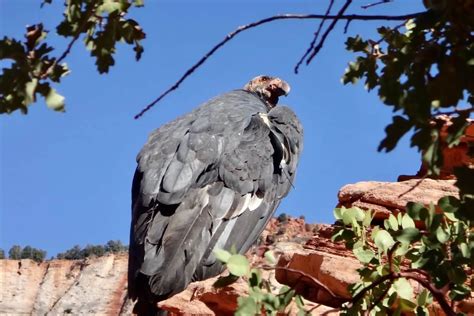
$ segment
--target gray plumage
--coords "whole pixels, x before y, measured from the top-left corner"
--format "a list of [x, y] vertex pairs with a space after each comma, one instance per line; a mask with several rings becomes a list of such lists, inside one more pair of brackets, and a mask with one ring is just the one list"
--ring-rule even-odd
[[285, 106], [270, 107], [256, 94], [242, 90], [236, 90], [210, 100], [193, 111], [161, 127], [152, 133], [137, 158], [138, 164], [132, 185], [132, 218], [129, 267], [129, 297], [155, 302], [183, 290], [190, 282], [211, 277], [221, 272], [222, 266], [213, 255], [213, 250], [217, 248], [229, 249], [233, 246], [241, 253], [245, 253], [258, 237], [283, 197], [287, 195], [291, 187], [302, 146], [302, 127], [293, 111]]

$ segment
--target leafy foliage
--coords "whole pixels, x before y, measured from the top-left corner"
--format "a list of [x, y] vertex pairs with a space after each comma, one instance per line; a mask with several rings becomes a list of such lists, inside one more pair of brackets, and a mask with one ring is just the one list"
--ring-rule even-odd
[[277, 218], [278, 222], [281, 223], [286, 223], [288, 220], [288, 215], [285, 213], [281, 213]]
[[266, 278], [262, 277], [263, 269], [273, 269], [276, 260], [272, 252], [264, 253], [268, 266], [249, 269], [251, 268], [246, 257], [242, 255], [229, 252], [225, 250], [219, 249], [214, 252], [217, 259], [226, 264], [229, 271], [229, 275], [218, 279], [214, 285], [216, 287], [221, 287], [226, 286], [236, 281], [239, 277], [243, 277], [247, 280], [249, 288], [249, 295], [244, 297], [238, 297], [238, 307], [234, 315], [270, 315], [287, 314], [288, 305], [294, 300], [299, 310], [298, 315], [306, 315], [307, 313], [304, 308], [303, 300], [301, 296], [297, 295], [295, 291], [287, 286], [283, 286], [278, 290], [273, 287], [268, 277]]
[[[468, 118], [474, 110], [474, 44], [472, 36], [474, 29], [474, 2], [469, 0], [423, 1], [429, 12], [396, 28], [379, 27], [380, 40], [364, 40], [359, 36], [347, 39], [347, 49], [362, 55], [350, 64], [343, 78], [343, 83], [354, 83], [364, 78], [367, 90], [378, 89], [379, 98], [396, 113], [391, 124], [386, 127], [386, 136], [379, 145], [379, 150], [391, 151], [405, 134], [412, 130], [411, 145], [422, 151], [424, 163], [428, 168], [428, 175], [437, 176], [443, 163], [443, 147], [451, 148], [458, 145], [469, 123]], [[468, 165], [456, 169], [455, 173], [460, 191], [459, 199], [451, 196], [440, 199], [437, 206], [408, 203], [405, 214], [390, 215], [382, 227], [370, 228], [370, 215], [357, 209], [336, 209], [335, 216], [344, 226], [333, 236], [337, 240], [345, 240], [347, 245], [364, 266], [360, 271], [361, 281], [351, 287], [354, 301], [346, 306], [346, 314], [350, 315], [365, 311], [375, 314], [395, 309], [396, 313], [413, 312], [425, 316], [434, 297], [446, 314], [455, 315], [450, 303], [464, 299], [469, 296], [474, 283], [470, 269], [474, 263], [474, 238], [472, 234], [474, 215], [474, 168]], [[443, 119], [437, 117], [441, 114], [450, 115], [452, 124], [446, 129], [447, 136], [442, 136]], [[409, 280], [416, 281], [425, 288], [421, 293], [415, 293]], [[473, 159], [473, 150], [469, 149], [467, 154]], [[405, 32], [399, 31], [405, 25]]]
[[0, 249], [0, 259], [5, 259], [5, 251], [2, 249]]
[[100, 257], [105, 255], [109, 253], [117, 253], [124, 252], [128, 251], [128, 246], [122, 244], [121, 240], [110, 240], [104, 245], [86, 245], [83, 249], [78, 245], [76, 245], [70, 249], [66, 250], [64, 253], [60, 253], [57, 255], [57, 259], [62, 259], [73, 260], [84, 259], [90, 257]]
[[[427, 207], [414, 203], [409, 203], [405, 214], [390, 215], [382, 227], [372, 225], [372, 215], [357, 208], [339, 208], [335, 210], [335, 216], [342, 224], [332, 238], [337, 241], [345, 241], [347, 247], [364, 266], [358, 270], [362, 280], [351, 286], [350, 290], [354, 298], [351, 304], [345, 305], [345, 315], [357, 315], [363, 311], [386, 314], [414, 312], [420, 315], [427, 315], [434, 296], [439, 301], [444, 300], [449, 308], [450, 301], [460, 301], [469, 296], [474, 279], [469, 269], [474, 262], [474, 237], [471, 232], [470, 222], [458, 218], [459, 200], [453, 197], [444, 197], [438, 201], [438, 208], [444, 212], [438, 213], [434, 205]], [[425, 288], [422, 292], [415, 293], [410, 280], [417, 282]], [[440, 289], [445, 289], [447, 297], [440, 295]], [[415, 221], [421, 224], [424, 228], [416, 228]]]
[[9, 255], [9, 259], [18, 260], [22, 259], [21, 258], [21, 246], [17, 245], [15, 245], [11, 247], [8, 253]]
[[[26, 115], [28, 106], [35, 102], [38, 94], [43, 96], [48, 107], [56, 111], [65, 111], [65, 97], [59, 94], [50, 84], [58, 82], [70, 72], [66, 64], [61, 62], [68, 55], [72, 47], [79, 37], [83, 36], [85, 45], [95, 59], [99, 73], [107, 73], [111, 66], [115, 64], [113, 56], [116, 50], [116, 42], [124, 42], [134, 47], [136, 60], [140, 59], [143, 52], [141, 40], [145, 38], [145, 34], [135, 20], [125, 18], [131, 6], [139, 7], [143, 6], [143, 1], [113, 0], [65, 0], [64, 18], [56, 28], [57, 34], [71, 40], [65, 52], [59, 57], [54, 57], [50, 54], [55, 50], [45, 42], [48, 33], [41, 23], [27, 27], [24, 41], [6, 37], [0, 40], [0, 60], [11, 60], [11, 67], [2, 69], [0, 77], [0, 113], [10, 113], [19, 110]], [[43, 1], [43, 5], [52, 1]]]
[[397, 27], [381, 27], [377, 30], [381, 37], [378, 41], [364, 39], [359, 36], [347, 38], [347, 50], [362, 54], [355, 61], [350, 63], [343, 78], [343, 83], [354, 83], [364, 78], [367, 91], [378, 89], [378, 94], [383, 103], [390, 107], [398, 114], [393, 117], [393, 121], [386, 129], [386, 136], [379, 145], [379, 150], [392, 151], [402, 136], [413, 129], [411, 144], [423, 152], [423, 158], [428, 165], [431, 174], [438, 174], [442, 163], [440, 127], [434, 116], [445, 113], [453, 113], [457, 115], [451, 128], [447, 142], [449, 147], [456, 145], [468, 124], [467, 119], [473, 110], [474, 90], [472, 79], [474, 75], [474, 45], [472, 38], [474, 23], [474, 9], [471, 1], [458, 0], [454, 1], [440, 1], [446, 4], [431, 11], [414, 20], [409, 20], [405, 25], [405, 32], [400, 31], [401, 25]]
[[19, 245], [15, 245], [10, 248], [9, 253], [9, 259], [15, 260], [26, 259], [31, 259], [37, 262], [42, 262], [45, 258], [47, 253], [43, 250], [32, 247], [28, 245], [23, 248]]

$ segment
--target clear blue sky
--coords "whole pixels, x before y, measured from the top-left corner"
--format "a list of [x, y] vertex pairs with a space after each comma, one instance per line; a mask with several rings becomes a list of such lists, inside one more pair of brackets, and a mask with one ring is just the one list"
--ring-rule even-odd
[[[360, 83], [356, 86], [342, 86], [340, 79], [348, 62], [355, 57], [344, 50], [345, 36], [340, 25], [329, 39], [320, 55], [297, 75], [293, 74], [293, 67], [308, 45], [319, 21], [279, 21], [241, 34], [214, 56], [176, 91], [140, 120], [134, 120], [133, 115], [170, 85], [189, 67], [218, 41], [238, 26], [268, 16], [281, 13], [324, 13], [327, 1], [263, 0], [229, 1], [148, 1], [145, 7], [131, 11], [147, 33], [143, 58], [137, 64], [130, 47], [119, 45], [115, 66], [108, 75], [98, 75], [92, 58], [80, 42], [66, 60], [72, 72], [56, 89], [66, 97], [68, 111], [63, 114], [48, 110], [42, 99], [31, 107], [27, 117], [19, 113], [0, 117], [1, 174], [0, 207], [0, 247], [7, 250], [14, 244], [31, 245], [47, 250], [50, 257], [75, 245], [102, 244], [111, 239], [119, 239], [128, 244], [130, 213], [130, 190], [136, 155], [152, 130], [214, 96], [242, 86], [251, 78], [260, 74], [276, 75], [288, 81], [292, 87], [292, 94], [280, 101], [293, 107], [305, 127], [305, 147], [294, 189], [276, 212], [305, 216], [309, 222], [333, 222], [332, 211], [337, 202], [337, 192], [343, 185], [368, 180], [395, 181], [399, 174], [415, 174], [420, 160], [417, 152], [409, 147], [406, 137], [394, 152], [387, 154], [376, 152], [377, 146], [391, 117], [390, 109], [382, 105], [375, 93], [368, 94]], [[43, 21], [46, 28], [53, 31], [61, 17], [63, 1], [58, 0], [40, 10], [37, 0], [0, 0], [0, 36], [23, 37], [25, 25]], [[362, 10], [359, 6], [372, 0], [354, 1], [353, 12], [401, 14], [422, 10], [421, 1], [401, 0], [369, 10]], [[378, 23], [352, 22], [348, 35], [359, 33], [371, 35]], [[57, 47], [58, 56], [68, 43], [50, 31], [49, 42]]]

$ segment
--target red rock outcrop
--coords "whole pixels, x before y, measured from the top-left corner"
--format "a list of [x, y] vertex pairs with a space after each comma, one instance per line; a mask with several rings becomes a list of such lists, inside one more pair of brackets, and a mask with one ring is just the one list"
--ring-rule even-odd
[[375, 219], [378, 220], [386, 219], [392, 213], [397, 213], [405, 210], [406, 204], [411, 201], [427, 205], [431, 203], [437, 204], [438, 200], [442, 197], [449, 195], [459, 197], [459, 190], [454, 185], [455, 180], [414, 179], [400, 182], [377, 182], [373, 181], [367, 182], [359, 182], [355, 184], [350, 184], [341, 188], [338, 194], [339, 206], [351, 207], [356, 206], [365, 210], [371, 210], [375, 212]]

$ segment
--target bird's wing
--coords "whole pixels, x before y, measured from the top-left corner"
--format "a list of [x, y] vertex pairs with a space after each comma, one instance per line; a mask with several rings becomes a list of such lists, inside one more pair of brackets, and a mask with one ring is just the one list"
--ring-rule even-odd
[[[140, 278], [147, 282], [154, 296], [166, 296], [184, 289], [192, 279], [200, 279], [219, 272], [220, 268], [212, 254], [214, 247], [227, 248], [232, 245], [243, 252], [254, 242], [278, 204], [280, 198], [288, 192], [290, 179], [295, 170], [281, 164], [284, 149], [291, 141], [279, 129], [272, 130], [270, 118], [266, 113], [265, 105], [255, 96], [245, 91], [234, 91], [210, 101], [191, 113], [164, 126], [153, 133], [138, 157], [138, 165], [132, 188], [133, 209], [130, 248], [129, 290], [132, 297], [136, 296], [139, 290], [135, 281]], [[297, 161], [298, 151], [293, 159]], [[281, 168], [289, 169], [281, 173]]]

